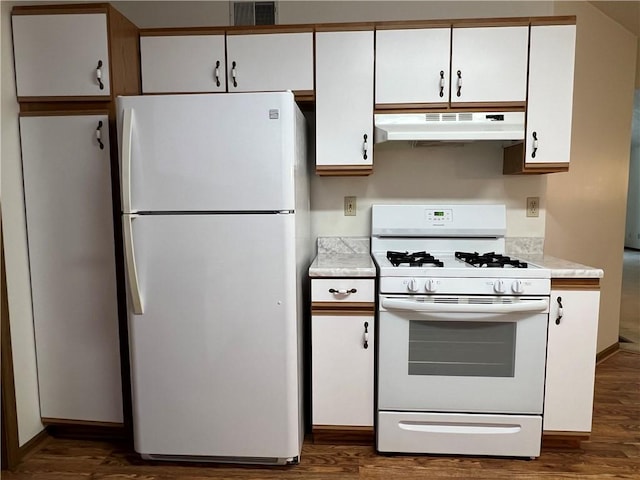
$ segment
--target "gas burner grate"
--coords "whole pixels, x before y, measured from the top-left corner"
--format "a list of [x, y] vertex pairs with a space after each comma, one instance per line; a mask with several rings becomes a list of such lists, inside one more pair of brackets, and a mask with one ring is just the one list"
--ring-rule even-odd
[[396, 268], [402, 264], [407, 264], [411, 267], [420, 267], [425, 266], [443, 267], [444, 263], [425, 251], [408, 253], [410, 252], [387, 251], [387, 258]]
[[492, 252], [481, 254], [477, 252], [461, 252], [455, 251], [455, 257], [473, 266], [483, 268], [528, 268], [528, 263], [503, 255]]

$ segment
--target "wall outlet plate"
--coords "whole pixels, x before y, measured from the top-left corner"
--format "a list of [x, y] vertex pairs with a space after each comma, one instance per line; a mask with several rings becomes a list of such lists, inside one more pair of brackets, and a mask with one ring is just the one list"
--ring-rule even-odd
[[344, 199], [344, 215], [347, 216], [355, 216], [356, 214], [356, 197], [354, 196], [345, 196]]
[[526, 216], [529, 217], [539, 217], [539, 197], [527, 197], [526, 202]]

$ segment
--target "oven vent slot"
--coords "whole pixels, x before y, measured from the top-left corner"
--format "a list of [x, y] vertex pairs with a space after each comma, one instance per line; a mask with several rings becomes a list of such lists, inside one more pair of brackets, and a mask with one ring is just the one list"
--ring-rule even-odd
[[494, 303], [494, 299], [492, 298], [471, 298], [468, 300], [468, 304], [492, 304]]
[[459, 298], [455, 297], [438, 297], [434, 299], [434, 303], [439, 304], [457, 304], [461, 303]]

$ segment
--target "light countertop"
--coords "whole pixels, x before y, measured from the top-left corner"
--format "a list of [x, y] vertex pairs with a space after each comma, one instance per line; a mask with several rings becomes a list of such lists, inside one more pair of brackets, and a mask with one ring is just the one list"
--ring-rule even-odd
[[550, 269], [551, 273], [551, 278], [602, 278], [605, 272], [601, 269], [588, 266], [567, 260], [547, 255], [534, 255], [518, 254], [517, 257], [521, 259], [538, 265], [542, 267]]

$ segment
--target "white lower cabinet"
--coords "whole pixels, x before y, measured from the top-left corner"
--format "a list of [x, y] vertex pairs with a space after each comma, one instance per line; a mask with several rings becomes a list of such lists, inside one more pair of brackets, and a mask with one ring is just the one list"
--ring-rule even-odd
[[[351, 307], [347, 302], [337, 303], [331, 308], [325, 298], [319, 298], [317, 294], [319, 290], [315, 283], [325, 284], [327, 280], [312, 280], [312, 309], [311, 327], [312, 341], [312, 422], [314, 429], [325, 427], [373, 427], [374, 377], [374, 337], [375, 325], [373, 293], [374, 279], [353, 280], [360, 283], [356, 289], [359, 293], [364, 288], [369, 294], [353, 301]], [[339, 283], [349, 283], [344, 279], [335, 279]], [[371, 288], [367, 288], [362, 282], [369, 284]], [[344, 295], [337, 293], [337, 297]]]
[[44, 419], [119, 423], [123, 421], [118, 322], [108, 125], [108, 116], [100, 115], [21, 116], [20, 124], [26, 215], [41, 415]]
[[593, 403], [596, 350], [600, 292], [597, 288], [588, 290], [570, 290], [555, 288], [552, 281], [551, 301], [548, 338], [547, 364], [543, 428], [545, 433], [555, 432], [585, 434], [591, 432]]

